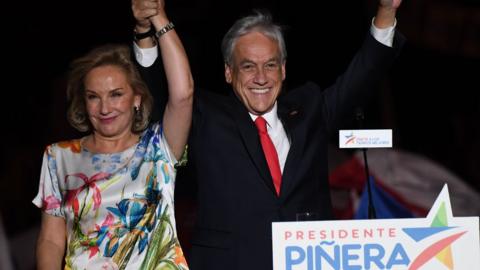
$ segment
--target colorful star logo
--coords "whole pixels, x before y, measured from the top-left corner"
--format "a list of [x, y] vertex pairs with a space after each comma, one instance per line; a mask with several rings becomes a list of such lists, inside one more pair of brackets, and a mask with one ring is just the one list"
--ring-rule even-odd
[[[454, 265], [453, 260], [451, 244], [463, 235], [468, 231], [463, 231], [458, 233], [452, 234], [437, 241], [426, 248], [416, 257], [410, 265], [409, 270], [414, 270], [418, 269], [423, 265], [435, 257], [437, 259], [450, 270], [453, 270]], [[403, 231], [415, 241], [419, 242], [441, 232], [443, 232], [457, 227], [448, 227], [448, 217], [445, 202], [441, 202], [440, 206], [434, 216], [430, 227], [403, 228]]]

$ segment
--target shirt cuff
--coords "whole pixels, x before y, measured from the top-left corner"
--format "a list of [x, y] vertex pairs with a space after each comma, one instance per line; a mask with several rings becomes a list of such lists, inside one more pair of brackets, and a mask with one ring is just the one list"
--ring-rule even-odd
[[137, 61], [141, 66], [146, 67], [150, 67], [155, 61], [158, 56], [158, 51], [156, 46], [149, 48], [141, 48], [134, 42], [133, 41], [134, 44], [133, 48], [135, 57]]
[[397, 22], [395, 18], [394, 25], [386, 28], [377, 28], [374, 24], [373, 22], [375, 18], [373, 18], [371, 24], [370, 31], [373, 37], [379, 42], [385, 45], [385, 46], [392, 47], [395, 30], [396, 24]]

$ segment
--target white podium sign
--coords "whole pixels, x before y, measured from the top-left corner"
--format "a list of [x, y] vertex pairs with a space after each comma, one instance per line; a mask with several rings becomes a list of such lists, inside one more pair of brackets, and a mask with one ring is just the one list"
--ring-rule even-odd
[[276, 222], [272, 224], [273, 244], [273, 270], [325, 270], [329, 269], [340, 270], [383, 269], [398, 270], [402, 269], [411, 270], [467, 270], [480, 269], [479, 217], [453, 217], [448, 193], [448, 189], [445, 185], [426, 218], [361, 220], [325, 221]]

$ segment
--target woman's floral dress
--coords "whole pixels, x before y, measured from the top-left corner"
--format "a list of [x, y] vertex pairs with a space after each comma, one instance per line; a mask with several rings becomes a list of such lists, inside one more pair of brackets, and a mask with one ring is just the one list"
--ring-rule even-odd
[[184, 256], [177, 237], [173, 207], [175, 178], [176, 172], [174, 166], [176, 161], [167, 144], [160, 124], [154, 124], [143, 133], [139, 143], [120, 153], [106, 154], [98, 154], [90, 152], [82, 146], [80, 139], [52, 144], [45, 149], [38, 194], [32, 202], [48, 214], [64, 218], [66, 222], [67, 236], [67, 247], [65, 262], [65, 269], [188, 269]]

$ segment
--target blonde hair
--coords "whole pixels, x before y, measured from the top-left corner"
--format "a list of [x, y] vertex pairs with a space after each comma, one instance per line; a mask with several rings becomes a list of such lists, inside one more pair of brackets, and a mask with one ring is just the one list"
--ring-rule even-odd
[[96, 48], [92, 50], [84, 56], [77, 59], [72, 62], [67, 84], [67, 99], [68, 105], [67, 118], [69, 122], [73, 127], [82, 132], [90, 131], [92, 127], [87, 115], [85, 99], [85, 88], [84, 81], [87, 74], [93, 69], [97, 67], [111, 65], [119, 68], [124, 71], [128, 81], [133, 90], [135, 95], [140, 95], [142, 101], [138, 111], [135, 111], [131, 131], [134, 133], [138, 133], [144, 130], [148, 126], [153, 106], [153, 99], [147, 86], [141, 77], [132, 59], [129, 47], [124, 45], [108, 44]]

